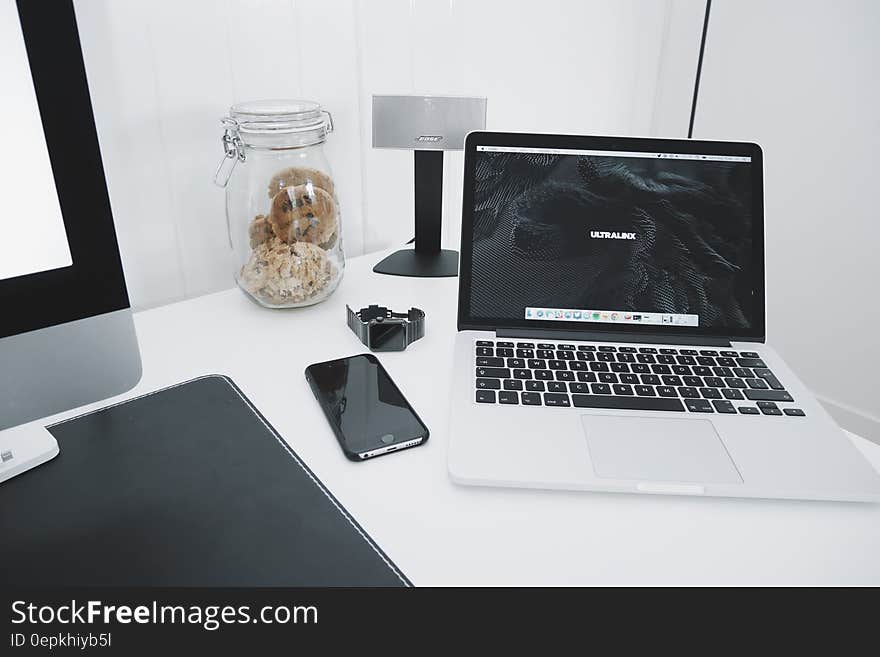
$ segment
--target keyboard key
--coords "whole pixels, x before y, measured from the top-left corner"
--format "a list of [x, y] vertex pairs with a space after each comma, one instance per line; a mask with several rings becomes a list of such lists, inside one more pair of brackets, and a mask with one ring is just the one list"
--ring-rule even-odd
[[527, 359], [536, 357], [533, 349], [517, 349], [515, 353], [517, 358], [522, 358]]
[[518, 342], [517, 344], [516, 342], [516, 347], [522, 349], [534, 349], [535, 347], [534, 343], [528, 342]]
[[752, 406], [739, 406], [738, 409], [739, 413], [744, 414], [753, 415], [757, 415], [761, 413], [756, 407]]
[[702, 378], [698, 376], [684, 376], [683, 381], [684, 385], [691, 387], [703, 387], [704, 385]]
[[569, 407], [571, 404], [567, 394], [560, 394], [547, 392], [543, 394], [545, 406], [552, 406]]
[[593, 394], [598, 395], [610, 395], [612, 392], [610, 385], [602, 383], [595, 383], [591, 385], [591, 390]]
[[703, 356], [699, 356], [695, 358], [699, 365], [708, 366], [712, 366], [716, 365], [716, 360], [712, 357]]
[[[677, 387], [678, 394], [683, 398], [691, 399], [700, 397], [699, 391], [695, 388], [689, 387]], [[659, 387], [658, 390], [659, 393]]]
[[737, 389], [745, 388], [747, 385], [743, 379], [730, 377], [725, 379], [725, 383], [731, 388], [739, 388]]
[[513, 369], [513, 375], [514, 379], [521, 379], [523, 380], [532, 378], [530, 370], [526, 369]]
[[649, 385], [635, 385], [634, 388], [635, 391], [638, 396], [656, 396], [656, 393], [653, 387]]
[[595, 360], [595, 356], [592, 352], [577, 351], [576, 356], [578, 361], [591, 361]]
[[756, 405], [759, 409], [770, 408], [778, 408], [777, 404], [772, 401], [758, 401]]
[[495, 344], [491, 341], [485, 340], [477, 340], [475, 345], [482, 347], [491, 347]]
[[611, 371], [619, 373], [627, 373], [630, 371], [629, 366], [625, 363], [609, 363]]
[[671, 365], [675, 364], [677, 362], [675, 356], [667, 355], [657, 355], [656, 358], [657, 362], [662, 364]]
[[586, 394], [590, 392], [589, 385], [585, 383], [575, 382], [570, 382], [569, 385], [569, 391], [572, 393], [577, 393]]
[[652, 385], [661, 385], [662, 383], [658, 375], [650, 374], [644, 374], [640, 377], [643, 384]]
[[536, 380], [553, 380], [553, 372], [550, 370], [543, 369], [539, 370], [534, 370], [533, 374]]
[[493, 349], [489, 347], [476, 347], [476, 355], [479, 356], [491, 357], [495, 355]]
[[566, 362], [562, 360], [549, 360], [548, 363], [549, 369], [556, 370], [566, 370], [567, 368]]
[[726, 367], [719, 367], [717, 366], [712, 368], [715, 376], [720, 377], [732, 377], [733, 373], [730, 368]]
[[734, 359], [725, 357], [720, 357], [715, 360], [719, 366], [728, 367], [733, 367], [737, 365]]
[[592, 345], [579, 345], [578, 348], [579, 351], [590, 351], [588, 352], [596, 351], [596, 347]]
[[496, 390], [501, 388], [501, 379], [479, 378], [476, 381], [476, 387], [479, 389]]
[[611, 353], [598, 353], [596, 357], [598, 361], [605, 362], [615, 362], [615, 355]]
[[562, 360], [575, 360], [575, 353], [571, 351], [560, 350], [556, 352], [556, 358]]
[[678, 394], [675, 388], [667, 386], [657, 386], [656, 389], [657, 394], [662, 397], [678, 397]]
[[525, 392], [521, 394], [521, 398], [522, 404], [527, 405], [541, 405], [541, 395], [536, 392]]
[[476, 376], [479, 377], [506, 378], [511, 378], [511, 373], [508, 368], [486, 367], [476, 367]]
[[591, 383], [597, 381], [597, 377], [595, 373], [591, 372], [577, 372], [576, 374], [578, 381]]
[[702, 397], [708, 399], [721, 399], [722, 396], [718, 389], [714, 388], [704, 388], [706, 387], [698, 389]]
[[706, 386], [711, 387], [718, 388], [725, 387], [725, 382], [721, 378], [717, 377], [705, 377], [704, 382]]
[[733, 371], [736, 376], [742, 378], [753, 378], [754, 376], [752, 370], [747, 368], [734, 367]]
[[661, 398], [589, 395], [572, 395], [572, 401], [577, 408], [597, 408], [631, 410], [672, 411], [684, 411], [683, 407], [679, 399], [665, 399]]
[[633, 363], [630, 367], [631, 372], [641, 374], [650, 372], [648, 365], [637, 363]]
[[724, 357], [737, 357], [739, 354], [735, 351], [722, 351], [721, 350], [720, 355]]
[[684, 356], [680, 355], [676, 357], [676, 361], [680, 364], [689, 366], [696, 365], [697, 363], [694, 357], [690, 356]]
[[503, 382], [503, 386], [504, 390], [523, 390], [523, 384], [521, 380], [513, 379], [505, 379]]
[[698, 355], [698, 351], [691, 349], [682, 349], [678, 352], [683, 355], [696, 356]]
[[496, 345], [498, 347], [511, 348], [515, 347], [513, 342], [502, 341], [504, 342], [497, 342]]
[[575, 345], [569, 344], [558, 344], [556, 348], [559, 350], [573, 351], [576, 349]]
[[546, 369], [546, 361], [542, 359], [528, 359], [528, 367], [532, 369]]
[[621, 383], [626, 384], [635, 384], [639, 383], [639, 379], [638, 375], [634, 374], [620, 374], [619, 377]]
[[649, 354], [637, 354], [636, 358], [638, 362], [646, 364], [651, 364], [656, 363], [656, 356]]
[[636, 347], [622, 346], [618, 348], [618, 352], [628, 353], [632, 354], [637, 352], [637, 351]]
[[525, 360], [520, 358], [508, 358], [506, 363], [507, 367], [512, 368], [525, 368], [526, 364]]
[[536, 351], [536, 357], [543, 359], [551, 359], [555, 358], [555, 352], [552, 350], [546, 350], [540, 349]]
[[591, 362], [590, 367], [591, 371], [598, 372], [608, 372], [609, 370], [608, 364], [603, 362]]
[[496, 403], [496, 393], [492, 390], [476, 390], [476, 403]]
[[527, 380], [525, 383], [525, 389], [532, 392], [541, 391], [541, 392], [545, 390], [545, 385], [543, 381], [533, 380]]
[[766, 389], [770, 387], [765, 380], [760, 378], [750, 378], [745, 380], [750, 388], [757, 389]]
[[767, 366], [762, 359], [756, 358], [736, 358], [736, 362], [739, 367], [756, 368], [764, 368]]
[[578, 361], [570, 361], [568, 364], [570, 370], [575, 371], [583, 371], [588, 370], [589, 366], [586, 362]]
[[567, 392], [567, 387], [565, 382], [559, 381], [551, 381], [547, 383], [547, 392]]
[[518, 393], [513, 391], [502, 391], [498, 393], [498, 401], [502, 404], [518, 404], [519, 402]]
[[618, 362], [624, 363], [628, 363], [635, 362], [636, 358], [633, 354], [629, 353], [618, 353], [616, 357]]
[[772, 408], [768, 407], [766, 408], [760, 408], [761, 413], [765, 415], [778, 416], [783, 415], [783, 411], [778, 408]]
[[713, 350], [700, 350], [700, 355], [705, 356], [714, 357], [719, 355], [717, 351]]
[[784, 387], [770, 370], [765, 368], [756, 368], [753, 370], [755, 377], [764, 379], [771, 389], [782, 390]]
[[723, 395], [726, 399], [735, 399], [740, 400], [744, 399], [743, 394], [737, 389], [726, 388], [721, 391]]
[[692, 372], [690, 367], [685, 365], [673, 365], [672, 368], [673, 373], [677, 375], [691, 375]]
[[494, 355], [505, 357], [514, 357], [514, 350], [511, 348], [502, 348], [498, 347], [500, 348], [496, 348], [496, 354]]
[[710, 376], [713, 374], [710, 368], [705, 366], [695, 366], [692, 368], [694, 375], [700, 376]]
[[805, 416], [805, 412], [799, 408], [784, 408], [784, 414], [788, 416], [797, 416], [801, 417]]
[[646, 354], [655, 354], [657, 353], [657, 349], [652, 347], [641, 347], [637, 350], [641, 353]]
[[505, 363], [503, 358], [493, 357], [476, 357], [476, 365], [486, 367], [486, 366], [493, 367], [503, 367]]
[[741, 352], [740, 355], [741, 357], [750, 358], [759, 358], [759, 354], [755, 352]]
[[788, 392], [783, 390], [761, 390], [745, 389], [744, 393], [747, 399], [755, 401], [762, 400], [780, 402], [793, 402], [794, 400]]
[[539, 343], [537, 346], [538, 349], [544, 349], [555, 350], [555, 347], [556, 348], [554, 344], [544, 343]]
[[705, 413], [714, 413], [713, 408], [709, 401], [704, 399], [686, 399], [685, 404], [688, 410], [692, 412]]
[[564, 370], [560, 370], [555, 372], [555, 376], [556, 380], [561, 381], [571, 381], [575, 379], [575, 375], [572, 371]]
[[671, 374], [671, 370], [669, 366], [665, 364], [655, 364], [650, 366], [653, 373], [658, 374]]
[[598, 374], [598, 381], [605, 383], [618, 383], [618, 379], [616, 374], [612, 373], [603, 372]]
[[667, 355], [674, 355], [678, 353], [679, 352], [675, 349], [669, 348], [662, 348], [658, 351], [662, 354]]
[[598, 347], [598, 350], [602, 352], [616, 352], [616, 347], [607, 345], [602, 345]]
[[680, 376], [674, 375], [662, 375], [663, 384], [665, 385], [678, 387], [684, 385]]
[[732, 414], [736, 414], [737, 411], [731, 402], [727, 400], [716, 400], [712, 402], [712, 403], [716, 411], [720, 413]]
[[620, 395], [625, 395], [630, 396], [634, 394], [633, 390], [631, 386], [627, 384], [614, 384], [612, 387], [615, 394]]

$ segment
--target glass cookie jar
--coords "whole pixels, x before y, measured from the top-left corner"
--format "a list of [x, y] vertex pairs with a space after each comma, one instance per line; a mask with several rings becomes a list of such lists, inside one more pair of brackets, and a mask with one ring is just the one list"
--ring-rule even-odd
[[215, 176], [215, 183], [226, 189], [226, 215], [230, 243], [234, 257], [234, 278], [240, 288], [262, 305], [271, 308], [288, 308], [315, 304], [327, 298], [337, 287], [344, 269], [339, 201], [331, 171], [322, 146], [333, 127], [332, 117], [315, 102], [296, 100], [264, 100], [235, 104], [222, 121], [224, 156]]

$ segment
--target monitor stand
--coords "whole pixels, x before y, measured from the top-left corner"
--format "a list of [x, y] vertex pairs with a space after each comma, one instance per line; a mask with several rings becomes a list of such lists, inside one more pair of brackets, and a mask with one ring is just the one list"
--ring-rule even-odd
[[60, 451], [56, 440], [40, 422], [33, 422], [27, 424], [0, 431], [0, 483], [48, 461], [55, 457]]
[[458, 251], [440, 249], [442, 217], [442, 201], [443, 151], [415, 150], [414, 155], [415, 179], [415, 244], [413, 249], [398, 250], [375, 265], [372, 271], [383, 274], [414, 277], [452, 277], [458, 275]]

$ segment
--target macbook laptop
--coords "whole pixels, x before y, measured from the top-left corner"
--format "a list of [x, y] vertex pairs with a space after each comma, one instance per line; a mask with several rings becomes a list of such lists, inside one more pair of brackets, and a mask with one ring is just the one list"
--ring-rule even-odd
[[762, 151], [752, 143], [474, 132], [466, 139], [458, 317], [448, 467], [452, 479], [460, 484], [628, 492], [838, 500], [880, 501], [880, 478], [797, 376], [765, 341], [765, 309]]

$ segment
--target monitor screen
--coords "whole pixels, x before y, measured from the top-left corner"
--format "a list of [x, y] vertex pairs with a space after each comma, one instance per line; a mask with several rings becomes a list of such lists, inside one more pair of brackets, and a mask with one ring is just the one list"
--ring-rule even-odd
[[576, 149], [477, 145], [474, 156], [472, 240], [473, 244], [469, 309], [472, 320], [513, 320], [518, 327], [531, 322], [590, 322], [608, 329], [626, 330], [626, 326], [650, 326], [740, 332], [756, 327], [756, 278], [753, 269], [752, 158], [740, 155]]
[[3, 129], [3, 153], [0, 157], [0, 280], [67, 267], [73, 264], [47, 147], [15, 0], [0, 0], [0, 87], [3, 91], [0, 107]]

